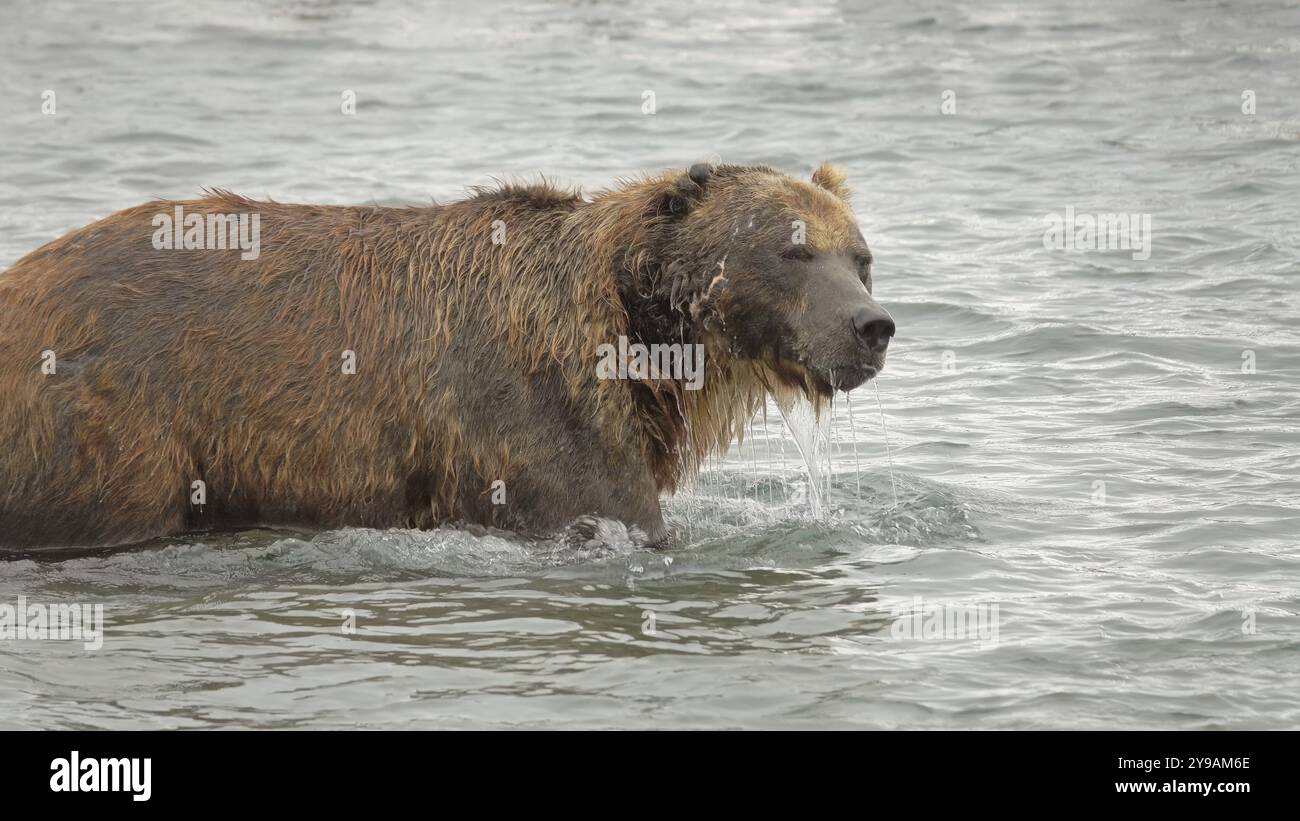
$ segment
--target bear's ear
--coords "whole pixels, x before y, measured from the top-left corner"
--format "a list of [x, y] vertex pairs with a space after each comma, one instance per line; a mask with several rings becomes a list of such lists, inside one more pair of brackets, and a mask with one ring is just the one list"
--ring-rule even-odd
[[684, 215], [698, 198], [703, 195], [705, 186], [713, 174], [714, 168], [708, 163], [701, 162], [691, 166], [685, 174], [672, 181], [665, 192], [659, 210], [663, 213], [679, 216]]
[[830, 192], [846, 202], [850, 200], [851, 194], [847, 185], [845, 173], [828, 162], [824, 162], [813, 172], [811, 180], [814, 184]]

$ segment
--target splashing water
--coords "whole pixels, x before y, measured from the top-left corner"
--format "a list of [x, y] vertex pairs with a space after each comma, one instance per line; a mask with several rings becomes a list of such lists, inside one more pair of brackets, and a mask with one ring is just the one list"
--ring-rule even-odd
[[810, 402], [801, 399], [796, 400], [777, 398], [776, 403], [785, 424], [803, 460], [808, 479], [808, 500], [812, 516], [819, 519], [823, 517], [826, 507], [823, 496], [820, 454], [821, 443], [828, 438], [822, 427], [829, 427], [829, 414], [818, 419]]
[[[811, 404], [805, 400], [777, 400], [776, 404], [804, 462], [804, 469], [808, 477], [810, 515], [818, 519], [831, 516], [832, 511], [831, 496], [833, 469], [832, 465], [834, 418], [834, 400], [830, 405], [827, 412], [818, 417]], [[881, 424], [881, 432], [889, 474], [893, 504], [891, 510], [899, 508], [898, 489], [878, 380], [872, 380]], [[856, 499], [862, 499], [861, 465], [857, 447], [857, 435], [849, 393], [845, 397], [854, 472]]]
[[[795, 514], [828, 521], [855, 509], [849, 499], [863, 500], [862, 467], [851, 400], [846, 392], [844, 399], [847, 428], [848, 444], [835, 442], [836, 396], [819, 415], [810, 401], [799, 397], [769, 395], [759, 411], [745, 423], [734, 444], [737, 456], [731, 463], [715, 453], [705, 457], [690, 487], [685, 488], [678, 505], [686, 524], [691, 525], [697, 516], [703, 516], [701, 523], [717, 518], [735, 522]], [[893, 500], [890, 511], [899, 508], [899, 495], [878, 382], [874, 387]], [[832, 492], [836, 486], [835, 457], [848, 457], [845, 451], [852, 451], [853, 485], [840, 478], [840, 491], [850, 488], [847, 496], [839, 500], [847, 506], [836, 508]], [[789, 438], [772, 434], [768, 425], [769, 404], [777, 409]], [[799, 457], [790, 461], [785, 441], [793, 442]]]
[[879, 379], [873, 380], [878, 409], [880, 414], [882, 433], [882, 438], [885, 448], [890, 476], [891, 486], [895, 508], [899, 507], [897, 489], [892, 458], [892, 453], [889, 444], [887, 430], [879, 388]]
[[861, 470], [858, 453], [857, 444], [857, 437], [851, 402], [850, 393], [846, 392], [845, 397], [845, 402], [848, 419], [853, 458], [856, 493], [856, 498], [861, 499], [862, 495], [861, 484]]

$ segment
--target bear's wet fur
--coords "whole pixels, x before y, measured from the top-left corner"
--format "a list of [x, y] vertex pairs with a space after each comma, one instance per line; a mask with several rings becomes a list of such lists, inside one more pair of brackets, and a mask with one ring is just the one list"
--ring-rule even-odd
[[[621, 184], [590, 198], [546, 184], [503, 184], [449, 204], [407, 208], [292, 205], [250, 200], [219, 190], [193, 201], [157, 201], [127, 209], [44, 245], [0, 275], [0, 540], [6, 549], [120, 545], [188, 531], [266, 526], [429, 528], [445, 521], [484, 524], [527, 533], [549, 533], [586, 514], [620, 519], [658, 541], [665, 536], [659, 502], [709, 454], [725, 449], [770, 391], [794, 389], [820, 401], [829, 387], [800, 364], [763, 299], [727, 261], [735, 242], [785, 244], [790, 214], [809, 222], [808, 234], [825, 243], [856, 243], [842, 175], [825, 165], [806, 183], [762, 166], [700, 165]], [[707, 354], [703, 389], [691, 391], [674, 379], [597, 379], [596, 348], [623, 335], [633, 342], [703, 344]], [[161, 250], [154, 247], [154, 217], [180, 206], [189, 214], [259, 214], [261, 252], [255, 260], [232, 250]], [[197, 481], [204, 482], [204, 505], [191, 501]], [[348, 351], [354, 353], [355, 373], [343, 373]]]

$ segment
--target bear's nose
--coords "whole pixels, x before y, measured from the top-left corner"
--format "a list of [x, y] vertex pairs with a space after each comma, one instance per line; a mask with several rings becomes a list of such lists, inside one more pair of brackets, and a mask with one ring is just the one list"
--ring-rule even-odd
[[896, 330], [895, 324], [888, 312], [878, 306], [862, 306], [855, 310], [851, 320], [854, 331], [860, 340], [871, 349], [879, 351], [885, 349], [894, 335]]

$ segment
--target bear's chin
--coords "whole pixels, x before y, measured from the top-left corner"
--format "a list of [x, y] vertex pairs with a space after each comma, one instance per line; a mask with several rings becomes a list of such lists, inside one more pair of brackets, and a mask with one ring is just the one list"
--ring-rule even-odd
[[876, 367], [868, 365], [856, 365], [830, 371], [827, 377], [820, 380], [825, 383], [830, 395], [838, 391], [848, 392], [863, 385], [877, 375], [878, 371]]
[[878, 368], [868, 365], [854, 365], [825, 370], [810, 368], [801, 368], [804, 378], [802, 383], [798, 387], [808, 400], [830, 399], [838, 392], [847, 393], [862, 386], [877, 375]]
[[878, 368], [867, 364], [843, 366], [838, 368], [828, 369], [813, 367], [792, 359], [781, 359], [770, 364], [768, 370], [783, 387], [792, 389], [810, 401], [832, 398], [836, 392], [847, 392], [859, 387], [877, 375]]

